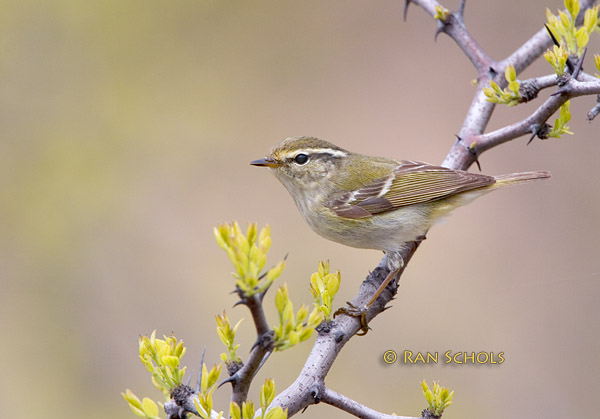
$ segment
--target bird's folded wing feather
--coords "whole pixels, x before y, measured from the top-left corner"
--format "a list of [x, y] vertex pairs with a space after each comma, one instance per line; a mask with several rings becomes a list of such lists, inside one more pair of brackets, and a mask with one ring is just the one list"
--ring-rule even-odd
[[328, 203], [329, 208], [341, 217], [355, 219], [365, 218], [409, 205], [439, 200], [458, 193], [486, 186], [494, 183], [495, 179], [489, 176], [450, 169], [425, 163], [409, 161], [402, 161], [391, 175], [377, 180], [354, 191], [345, 192]]

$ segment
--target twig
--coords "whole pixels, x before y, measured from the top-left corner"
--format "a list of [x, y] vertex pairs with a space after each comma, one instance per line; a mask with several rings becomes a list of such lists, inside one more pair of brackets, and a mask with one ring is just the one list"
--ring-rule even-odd
[[318, 395], [319, 401], [334, 406], [355, 416], [364, 419], [416, 419], [418, 418], [392, 415], [385, 414], [374, 410], [357, 402], [326, 387], [323, 387]]
[[[477, 159], [477, 155], [466, 148], [465, 144], [471, 144], [477, 140], [477, 136], [483, 133], [496, 105], [487, 100], [481, 89], [489, 84], [485, 74], [480, 74], [478, 90], [475, 94], [458, 136], [463, 139], [464, 143], [456, 142], [447, 155], [442, 165], [449, 168], [466, 170]], [[494, 80], [500, 87], [505, 87], [507, 83], [503, 75], [504, 71], [508, 65], [512, 64], [518, 74], [526, 68], [536, 59], [541, 56], [546, 49], [552, 45], [552, 40], [548, 35], [546, 29], [542, 28], [507, 58], [493, 66], [496, 73]], [[581, 8], [576, 23], [581, 23], [586, 9], [593, 5], [594, 0], [580, 0]], [[429, 0], [419, 0], [414, 3], [436, 3]], [[451, 33], [445, 32], [453, 38]]]
[[244, 401], [246, 401], [250, 386], [254, 377], [264, 363], [264, 362], [273, 350], [274, 338], [274, 333], [270, 328], [267, 321], [262, 304], [264, 293], [254, 295], [247, 297], [243, 295], [241, 290], [238, 290], [241, 299], [236, 305], [241, 304], [246, 305], [251, 312], [256, 329], [257, 335], [257, 340], [252, 348], [250, 356], [247, 362], [242, 367], [238, 369], [227, 379], [218, 385], [221, 386], [226, 383], [232, 383], [232, 392], [231, 401], [236, 403], [241, 406]]
[[[443, 32], [452, 38], [464, 53], [471, 61], [480, 75], [488, 72], [490, 68], [494, 68], [496, 63], [487, 54], [483, 49], [471, 35], [465, 26], [463, 17], [464, 11], [464, 1], [460, 4], [459, 11], [449, 15], [445, 21], [438, 21], [439, 25], [438, 32]], [[435, 7], [442, 5], [436, 1], [428, 0], [411, 0], [411, 2], [421, 7], [433, 17], [436, 13]]]
[[591, 121], [600, 113], [600, 95], [598, 95], [597, 98], [597, 104], [588, 112], [587, 117], [588, 121], [592, 122]]
[[533, 132], [533, 127], [542, 125], [567, 101], [572, 98], [585, 95], [596, 94], [600, 94], [600, 79], [596, 82], [581, 82], [571, 79], [558, 91], [559, 94], [550, 97], [528, 117], [518, 122], [491, 132], [477, 136], [472, 137], [475, 144], [474, 148], [478, 155], [496, 146], [519, 137]]

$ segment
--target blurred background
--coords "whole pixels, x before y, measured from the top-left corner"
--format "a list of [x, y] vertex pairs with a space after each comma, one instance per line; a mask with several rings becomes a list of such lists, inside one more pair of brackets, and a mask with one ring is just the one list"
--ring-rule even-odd
[[[332, 268], [343, 271], [338, 306], [351, 297], [382, 256], [379, 252], [349, 248], [321, 239], [305, 225], [284, 188], [268, 172], [248, 165], [286, 136], [315, 135], [357, 152], [440, 163], [454, 142], [473, 93], [474, 69], [453, 42], [442, 33], [434, 43], [435, 22], [419, 8], [411, 6], [406, 23], [402, 21], [403, 0], [255, 1], [16, 1], [4, 0], [0, 17], [0, 329], [2, 333], [0, 396], [3, 417], [134, 418], [120, 393], [128, 387], [139, 396], [161, 400], [137, 355], [138, 336], [157, 330], [159, 335], [173, 333], [187, 344], [187, 367], [197, 373], [203, 346], [212, 365], [223, 350], [216, 334], [214, 316], [225, 309], [233, 322], [243, 318], [239, 353], [245, 360], [255, 337], [248, 311], [234, 305], [232, 266], [213, 238], [212, 226], [234, 220], [271, 225], [273, 241], [269, 264], [289, 254], [287, 268], [278, 283], [287, 282], [295, 305], [312, 304], [307, 282], [321, 260], [330, 259]], [[418, 381], [437, 380], [456, 391], [454, 404], [443, 417], [579, 417], [596, 408], [600, 344], [598, 329], [600, 286], [600, 186], [597, 168], [600, 120], [589, 125], [584, 117], [596, 100], [591, 96], [572, 102], [572, 136], [525, 145], [526, 137], [484, 154], [479, 160], [487, 175], [542, 169], [553, 172], [552, 180], [496, 192], [458, 211], [444, 223], [434, 227], [405, 272], [393, 308], [375, 320], [367, 337], [353, 339], [343, 350], [326, 381], [331, 388], [380, 411], [417, 417], [425, 406]], [[467, 2], [466, 24], [491, 57], [502, 59], [544, 25], [546, 6], [556, 12], [562, 0]], [[274, 354], [256, 379], [257, 386], [272, 376], [280, 392], [296, 378], [313, 339], [292, 350]], [[381, 357], [387, 349], [441, 353], [439, 365], [385, 365]], [[443, 365], [443, 352], [505, 352], [503, 365]], [[497, 111], [488, 129], [494, 129], [527, 116], [539, 102]], [[316, 418], [348, 417], [330, 406], [311, 406], [303, 415]], [[227, 411], [229, 390], [226, 385], [215, 393], [217, 406]], [[542, 58], [521, 79], [551, 72]], [[274, 322], [273, 293], [266, 296], [267, 313]], [[447, 1], [444, 5], [455, 10], [459, 1]], [[590, 51], [600, 52], [597, 36]], [[585, 69], [594, 74], [591, 58]]]

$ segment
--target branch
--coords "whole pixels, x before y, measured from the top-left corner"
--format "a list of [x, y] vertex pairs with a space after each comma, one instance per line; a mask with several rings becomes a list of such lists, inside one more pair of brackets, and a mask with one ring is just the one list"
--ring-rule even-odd
[[600, 95], [598, 95], [597, 98], [597, 104], [588, 112], [587, 117], [588, 121], [592, 122], [591, 121], [599, 114], [600, 114]]
[[236, 403], [241, 406], [244, 401], [246, 401], [250, 386], [254, 377], [273, 350], [273, 332], [271, 331], [259, 337], [254, 345], [247, 363], [240, 369], [235, 372], [231, 377], [221, 383], [219, 386], [228, 383], [232, 383], [232, 392], [231, 401]]
[[526, 91], [530, 89], [535, 90], [535, 94], [533, 97], [528, 94], [525, 101], [529, 101], [535, 98], [540, 91], [547, 88], [555, 86], [558, 84], [557, 78], [555, 74], [549, 74], [551, 75], [536, 77], [524, 80], [519, 80], [520, 86], [519, 94], [527, 94], [520, 91], [522, 90]]
[[316, 397], [318, 400], [327, 404], [334, 406], [355, 416], [364, 419], [418, 419], [413, 417], [409, 417], [390, 415], [378, 412], [357, 402], [328, 388], [323, 387]]
[[[499, 69], [502, 73], [507, 66], [512, 64], [518, 74], [528, 67], [549, 48], [551, 47], [553, 43], [552, 39], [549, 35], [547, 30], [545, 27], [541, 29], [507, 58], [499, 63]], [[506, 84], [505, 80], [502, 81]]]
[[242, 291], [238, 290], [237, 292], [241, 299], [236, 305], [242, 304], [247, 306], [251, 313], [256, 329], [257, 336], [259, 337], [270, 332], [271, 330], [267, 321], [262, 304], [263, 297], [267, 291], [265, 291], [259, 294], [255, 294], [247, 298]]
[[[573, 75], [555, 76], [546, 76], [521, 82], [520, 90], [534, 90], [530, 93], [536, 94], [543, 87], [558, 85], [560, 89], [535, 110], [533, 114], [519, 122], [510, 125], [490, 133], [471, 136], [468, 147], [471, 155], [475, 158], [486, 150], [529, 133], [534, 133], [532, 139], [537, 135], [543, 138], [540, 134], [541, 127], [545, 125], [547, 120], [567, 101], [574, 97], [593, 94], [597, 94], [600, 84], [600, 80], [596, 78], [581, 72], [586, 50], [584, 50], [580, 59], [573, 66]], [[578, 78], [584, 80], [579, 82]], [[532, 99], [528, 97], [526, 101]]]
[[[313, 347], [304, 365], [295, 382], [275, 397], [271, 407], [280, 406], [284, 409], [288, 408], [288, 418], [312, 404], [319, 403], [314, 394], [315, 389], [324, 388], [324, 380], [337, 356], [346, 343], [361, 329], [360, 319], [344, 315], [336, 316], [336, 320], [328, 323], [323, 323], [317, 328], [318, 334]], [[364, 306], [389, 273], [387, 257], [383, 257], [379, 264], [367, 277], [361, 285], [358, 293], [351, 303], [358, 307]], [[393, 281], [370, 307], [367, 313], [367, 320], [371, 320], [386, 309], [386, 305], [391, 301], [397, 291], [397, 282]], [[406, 266], [419, 244], [411, 243], [402, 254]], [[403, 267], [397, 277], [401, 276], [404, 269]]]
[[[465, 0], [462, 0], [458, 12], [450, 13], [445, 20], [437, 20], [438, 24], [438, 28], [436, 32], [436, 36], [441, 32], [445, 33], [453, 39], [459, 47], [470, 60], [477, 70], [480, 76], [496, 66], [496, 62], [490, 58], [484, 50], [471, 35], [468, 31], [464, 23], [463, 13], [464, 13]], [[409, 4], [413, 3], [423, 8], [429, 14], [434, 18], [436, 15], [436, 7], [442, 7], [442, 5], [436, 1], [432, 0], [407, 0], [405, 4], [405, 16]]]
[[251, 312], [256, 329], [257, 335], [257, 340], [254, 345], [247, 363], [240, 368], [229, 372], [231, 376], [226, 380], [222, 382], [219, 386], [228, 383], [232, 383], [232, 392], [231, 401], [236, 403], [241, 406], [244, 401], [246, 401], [250, 386], [254, 377], [273, 350], [274, 340], [274, 333], [270, 328], [267, 321], [262, 304], [263, 297], [266, 291], [246, 297], [241, 290], [238, 290], [241, 300], [235, 305], [242, 304], [246, 305]]
[[[455, 142], [441, 166], [464, 170], [477, 160], [477, 156], [484, 150], [478, 147], [476, 153], [468, 147], [483, 133], [492, 114], [495, 105], [487, 100], [482, 91], [481, 79], [478, 88], [458, 136], [460, 140]], [[506, 59], [499, 63], [496, 69], [498, 76], [502, 75], [508, 64], [514, 65], [517, 73], [521, 72], [543, 53], [546, 49], [552, 45], [552, 41], [545, 28], [540, 30]], [[576, 22], [581, 23], [586, 10], [594, 4], [596, 0], [580, 0], [581, 8]], [[502, 77], [496, 77], [495, 81], [502, 87], [506, 85], [506, 79]], [[519, 136], [529, 131], [523, 133], [496, 144], [491, 143], [485, 150]], [[557, 110], [561, 105], [557, 107], [551, 106], [547, 109]], [[549, 113], [542, 123], [551, 115]], [[545, 115], [544, 111], [537, 116]]]
[[518, 122], [489, 133], [473, 137], [473, 152], [478, 155], [491, 148], [529, 133], [535, 133], [538, 127], [545, 123], [564, 103], [572, 98], [585, 95], [600, 94], [600, 80], [588, 82], [580, 82], [571, 78], [565, 85], [558, 90], [557, 94], [553, 95], [548, 99], [528, 117]]

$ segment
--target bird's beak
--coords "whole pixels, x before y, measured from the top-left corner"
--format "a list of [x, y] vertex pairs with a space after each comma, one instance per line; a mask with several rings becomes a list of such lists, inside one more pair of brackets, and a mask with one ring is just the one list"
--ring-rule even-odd
[[249, 163], [252, 164], [250, 165], [265, 167], [274, 168], [279, 167], [279, 163], [276, 162], [276, 161], [269, 158], [265, 158], [263, 159], [255, 160]]

